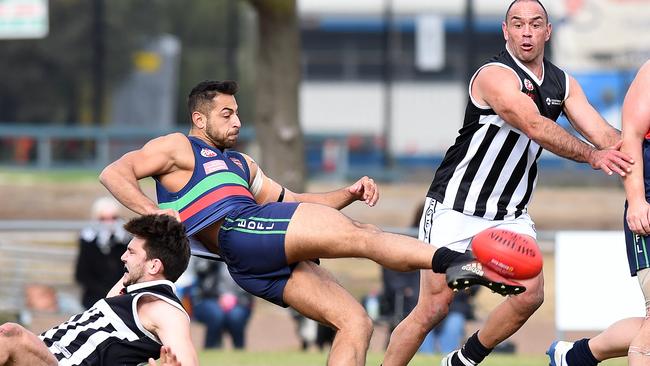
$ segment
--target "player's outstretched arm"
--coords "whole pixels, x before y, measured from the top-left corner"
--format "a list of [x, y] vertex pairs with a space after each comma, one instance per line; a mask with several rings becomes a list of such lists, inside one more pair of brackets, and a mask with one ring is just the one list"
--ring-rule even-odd
[[[186, 137], [178, 132], [151, 140], [138, 150], [131, 151], [106, 167], [99, 176], [100, 182], [126, 207], [139, 214], [162, 213], [156, 203], [146, 196], [139, 185], [138, 180], [143, 178], [163, 175], [174, 171], [178, 168], [177, 153], [178, 147], [188, 143]], [[173, 216], [177, 216], [173, 212], [169, 212]]]
[[615, 172], [624, 176], [626, 166], [624, 162], [627, 155], [618, 151], [618, 146], [614, 149], [598, 150], [573, 136], [553, 121], [541, 115], [533, 101], [520, 91], [519, 80], [511, 70], [497, 66], [488, 66], [481, 70], [477, 76], [472, 86], [472, 96], [480, 104], [489, 106], [505, 121], [525, 134], [544, 148], [558, 155], [575, 161], [588, 163], [595, 169], [601, 169], [608, 174]]
[[247, 155], [243, 154], [248, 164], [251, 174], [250, 189], [258, 203], [264, 203], [281, 201], [286, 202], [306, 202], [322, 204], [338, 209], [345, 207], [355, 201], [363, 201], [370, 206], [374, 206], [379, 198], [379, 193], [378, 188], [373, 179], [366, 176], [363, 177], [351, 185], [332, 192], [318, 193], [299, 193], [293, 192], [283, 187], [272, 179], [266, 176], [256, 162]]
[[631, 231], [641, 235], [650, 235], [650, 205], [647, 201], [644, 183], [644, 164], [642, 147], [647, 134], [650, 129], [650, 95], [647, 91], [650, 87], [650, 62], [646, 62], [639, 71], [629, 88], [624, 101], [622, 113], [622, 131], [623, 143], [621, 150], [629, 154], [635, 161], [630, 172], [623, 180], [628, 202], [628, 209], [626, 219]]
[[589, 102], [580, 85], [575, 78], [569, 75], [569, 93], [565, 101], [563, 110], [569, 121], [576, 130], [590, 142], [599, 149], [605, 149], [610, 148], [618, 144], [621, 139], [620, 132], [609, 124], [595, 109]]
[[157, 336], [163, 345], [169, 347], [168, 350], [173, 350], [176, 361], [184, 366], [195, 366], [199, 364], [197, 354], [191, 340], [190, 329], [190, 322], [188, 316], [180, 310], [162, 300], [158, 299], [153, 300], [148, 297], [138, 301], [138, 314], [143, 325], [146, 329]]

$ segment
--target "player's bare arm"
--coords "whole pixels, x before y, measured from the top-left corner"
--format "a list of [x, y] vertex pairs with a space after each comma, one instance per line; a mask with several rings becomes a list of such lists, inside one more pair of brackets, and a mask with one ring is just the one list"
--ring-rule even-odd
[[258, 203], [275, 202], [279, 200], [286, 202], [306, 202], [322, 204], [338, 209], [345, 207], [355, 201], [361, 200], [370, 206], [374, 206], [379, 198], [379, 194], [377, 186], [373, 179], [365, 176], [350, 186], [335, 191], [324, 193], [299, 193], [293, 192], [281, 186], [281, 185], [265, 175], [260, 167], [253, 159], [242, 153], [248, 164], [251, 174], [251, 191]]
[[[139, 214], [162, 213], [157, 204], [146, 196], [139, 185], [138, 180], [147, 177], [157, 176], [163, 179], [170, 179], [172, 174], [186, 174], [188, 162], [180, 147], [188, 145], [187, 138], [178, 132], [151, 140], [140, 149], [128, 153], [106, 167], [100, 174], [100, 182], [124, 205], [131, 210]], [[163, 212], [176, 216], [174, 212]]]
[[123, 281], [123, 280], [121, 277], [116, 283], [109, 291], [106, 296], [106, 298], [108, 298], [120, 295], [121, 290], [124, 288]]
[[564, 112], [572, 125], [576, 130], [590, 142], [599, 149], [611, 148], [619, 143], [621, 139], [620, 132], [612, 126], [606, 121], [602, 117], [589, 102], [580, 85], [572, 76], [569, 76], [569, 94], [566, 99], [564, 105]]
[[650, 235], [650, 205], [645, 198], [643, 157], [642, 146], [646, 135], [650, 129], [650, 95], [648, 91], [650, 84], [650, 63], [647, 62], [640, 70], [630, 87], [625, 98], [622, 111], [622, 129], [623, 143], [621, 150], [630, 155], [635, 162], [627, 176], [623, 178], [628, 204], [628, 209], [626, 219], [631, 231], [641, 235]]
[[181, 365], [186, 366], [191, 366], [198, 365], [198, 358], [191, 340], [189, 319], [185, 313], [162, 300], [154, 298], [150, 296], [145, 296], [138, 301], [138, 315], [143, 326], [149, 331], [157, 336], [163, 345], [168, 347], [172, 350], [176, 358]]
[[488, 66], [479, 72], [472, 86], [472, 96], [478, 103], [490, 106], [497, 114], [511, 125], [521, 131], [544, 148], [558, 155], [575, 161], [588, 163], [595, 169], [601, 169], [609, 175], [613, 171], [621, 175], [625, 175], [624, 169], [619, 165], [626, 155], [616, 150], [598, 150], [573, 136], [556, 123], [540, 114], [535, 104], [530, 98], [520, 91], [519, 81], [513, 72], [505, 68], [497, 66]]

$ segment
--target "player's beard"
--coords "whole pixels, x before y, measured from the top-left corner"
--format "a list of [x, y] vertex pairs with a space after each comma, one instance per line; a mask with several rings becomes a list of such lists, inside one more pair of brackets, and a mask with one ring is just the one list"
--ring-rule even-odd
[[235, 144], [235, 143], [229, 140], [227, 135], [222, 138], [220, 138], [216, 132], [212, 129], [212, 126], [209, 122], [206, 126], [206, 130], [205, 131], [207, 136], [213, 143], [217, 148], [223, 149], [232, 148]]
[[143, 265], [142, 265], [135, 268], [131, 268], [127, 267], [129, 271], [125, 273], [125, 276], [123, 282], [124, 287], [125, 287], [138, 283], [139, 281], [143, 276]]

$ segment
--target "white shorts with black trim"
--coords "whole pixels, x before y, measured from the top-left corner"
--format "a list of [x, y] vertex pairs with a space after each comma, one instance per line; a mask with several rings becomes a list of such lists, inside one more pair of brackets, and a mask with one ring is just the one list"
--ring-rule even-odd
[[480, 217], [468, 215], [454, 210], [446, 206], [442, 203], [427, 196], [420, 222], [418, 238], [423, 242], [434, 245], [438, 247], [446, 247], [452, 250], [462, 253], [469, 249], [472, 237], [484, 230], [494, 227], [515, 232], [522, 234], [528, 235], [536, 239], [536, 232], [534, 224], [529, 215], [525, 213], [516, 218], [508, 220], [492, 220]]

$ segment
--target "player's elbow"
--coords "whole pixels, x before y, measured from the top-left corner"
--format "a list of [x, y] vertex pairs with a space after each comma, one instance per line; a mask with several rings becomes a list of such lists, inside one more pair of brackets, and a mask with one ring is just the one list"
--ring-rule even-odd
[[530, 139], [534, 141], [538, 141], [543, 136], [545, 127], [543, 119], [538, 115], [534, 115], [521, 118], [521, 123], [519, 123], [519, 127], [520, 131], [526, 135]]
[[109, 187], [109, 186], [114, 179], [115, 177], [119, 177], [120, 175], [118, 171], [119, 170], [115, 162], [113, 162], [107, 166], [101, 171], [99, 175], [99, 179], [100, 183], [104, 185], [105, 187]]
[[112, 164], [110, 164], [102, 170], [99, 175], [99, 180], [102, 185], [107, 186], [109, 180], [112, 173]]

